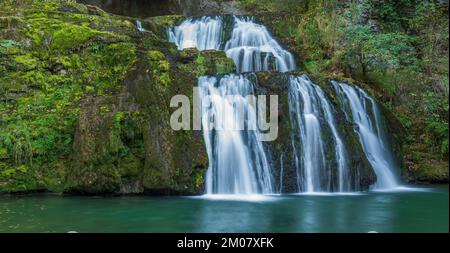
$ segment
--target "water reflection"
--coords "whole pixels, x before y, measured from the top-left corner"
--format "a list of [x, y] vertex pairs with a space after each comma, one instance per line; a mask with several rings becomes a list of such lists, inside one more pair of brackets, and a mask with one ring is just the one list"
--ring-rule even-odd
[[66, 232], [70, 231], [85, 232], [360, 232], [365, 233], [370, 231], [387, 232], [448, 232], [448, 187], [426, 192], [414, 192], [408, 191], [389, 193], [370, 193], [350, 196], [328, 195], [298, 195], [278, 196], [272, 195], [263, 200], [243, 201], [224, 199], [187, 198], [174, 197], [160, 198], [138, 197], [103, 198], [73, 197], [0, 197], [0, 232]]

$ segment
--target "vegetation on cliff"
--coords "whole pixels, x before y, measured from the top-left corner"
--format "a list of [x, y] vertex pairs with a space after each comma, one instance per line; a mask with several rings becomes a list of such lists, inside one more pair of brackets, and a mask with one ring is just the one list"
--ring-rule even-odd
[[119, 81], [136, 58], [135, 48], [129, 36], [121, 32], [132, 30], [133, 26], [129, 21], [114, 19], [99, 9], [75, 4], [70, 1], [2, 1], [0, 12], [0, 100], [0, 191], [25, 191], [46, 189], [61, 191], [63, 183], [62, 179], [72, 151], [73, 135], [82, 99], [87, 96], [100, 96], [113, 93], [120, 89]]
[[208, 163], [201, 136], [192, 132], [172, 132], [167, 124], [172, 108], [168, 105], [172, 96], [181, 92], [190, 95], [196, 82], [195, 75], [233, 70], [235, 65], [220, 52], [191, 53], [190, 59], [185, 52], [180, 53], [163, 38], [164, 25], [179, 23], [180, 16], [160, 17], [143, 21], [148, 31], [142, 33], [137, 30], [132, 19], [108, 14], [96, 7], [78, 4], [73, 1], [3, 1], [0, 9], [0, 192], [60, 191], [84, 193], [141, 193], [148, 191], [159, 193], [199, 193], [203, 187], [203, 175]]

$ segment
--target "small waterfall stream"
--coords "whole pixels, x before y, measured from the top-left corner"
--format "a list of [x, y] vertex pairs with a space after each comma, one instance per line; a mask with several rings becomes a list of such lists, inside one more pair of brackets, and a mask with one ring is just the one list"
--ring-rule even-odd
[[392, 189], [398, 186], [396, 177], [393, 171], [396, 167], [393, 156], [393, 150], [390, 148], [384, 132], [384, 127], [382, 123], [381, 116], [378, 106], [374, 99], [367, 95], [362, 89], [343, 83], [332, 82], [337, 94], [342, 107], [346, 114], [348, 120], [355, 124], [355, 131], [357, 132], [365, 153], [377, 176], [376, 189]]
[[232, 34], [230, 39], [225, 46], [225, 51], [228, 57], [233, 59], [237, 66], [238, 72], [251, 72], [275, 70], [276, 71], [285, 72], [295, 69], [295, 63], [293, 55], [282, 48], [279, 44], [269, 33], [266, 27], [255, 23], [252, 18], [246, 17], [234, 17], [234, 25]]
[[201, 51], [204, 50], [221, 50], [223, 41], [223, 18], [216, 16], [212, 17], [206, 16], [199, 18], [190, 18], [181, 23], [179, 26], [170, 28], [168, 32], [169, 36], [169, 41], [175, 43], [179, 51], [187, 48], [196, 48]]
[[143, 26], [142, 22], [140, 20], [136, 20], [136, 26], [138, 31], [141, 32], [145, 32], [145, 28]]
[[[347, 152], [344, 144], [337, 129], [334, 117], [334, 113], [330, 104], [326, 98], [322, 90], [316, 85], [316, 91], [319, 98], [321, 102], [322, 107], [324, 111], [324, 116], [332, 132], [335, 143], [335, 159], [337, 163], [338, 173], [338, 192], [345, 192], [350, 191], [351, 185], [349, 181], [348, 181]], [[359, 183], [360, 182], [356, 182], [355, 189]]]
[[[304, 76], [297, 77], [291, 76], [289, 80], [289, 101], [291, 117], [291, 123], [297, 132], [300, 144], [300, 150], [296, 150], [295, 137], [293, 140], [294, 153], [297, 163], [298, 188], [302, 191], [310, 192], [349, 191], [349, 185], [347, 178], [346, 150], [334, 122], [334, 113], [331, 106], [320, 87], [312, 83], [308, 77]], [[337, 189], [333, 189], [333, 170], [326, 160], [328, 150], [326, 148], [324, 142], [323, 126], [328, 127], [332, 135], [335, 148], [334, 159], [337, 163], [338, 181], [338, 185]]]

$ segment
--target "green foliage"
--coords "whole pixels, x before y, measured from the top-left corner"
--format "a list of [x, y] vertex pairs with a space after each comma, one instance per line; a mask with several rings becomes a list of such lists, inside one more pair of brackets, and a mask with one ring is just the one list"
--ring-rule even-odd
[[21, 165], [19, 166], [0, 170], [0, 181], [7, 182], [9, 187], [5, 188], [0, 188], [0, 192], [4, 192], [6, 190], [10, 192], [17, 192], [21, 191], [32, 190], [40, 187], [34, 179], [33, 171], [29, 169], [28, 165]]
[[170, 63], [166, 60], [165, 55], [161, 52], [156, 50], [152, 50], [147, 53], [147, 57], [152, 73], [157, 85], [157, 88], [163, 90], [167, 88], [171, 81], [170, 74]]
[[108, 141], [110, 153], [111, 152], [115, 154], [118, 154], [125, 148], [122, 142], [121, 137], [121, 133], [122, 129], [121, 127], [121, 123], [124, 117], [124, 113], [122, 112], [118, 112], [114, 115], [111, 130], [109, 136], [109, 143]]
[[206, 59], [200, 52], [199, 54], [195, 61], [197, 67], [195, 73], [196, 76], [200, 76], [205, 75], [208, 70], [208, 68], [206, 65], [205, 67]]
[[241, 5], [245, 8], [249, 9], [257, 7], [257, 0], [241, 0], [239, 1]]
[[[407, 34], [399, 32], [376, 32], [367, 24], [359, 22], [360, 11], [355, 5], [345, 13], [345, 19], [340, 29], [342, 31], [345, 47], [340, 59], [352, 68], [352, 72], [359, 72], [364, 81], [368, 81], [369, 72], [385, 73], [386, 71], [399, 69], [403, 66], [407, 66], [415, 63], [414, 50], [412, 46], [413, 39]], [[383, 6], [390, 11], [390, 7]]]
[[106, 45], [98, 44], [92, 47], [88, 51], [84, 51], [80, 56], [72, 56], [67, 63], [75, 67], [74, 75], [79, 76], [82, 82], [85, 86], [85, 91], [95, 89], [99, 95], [108, 94], [117, 91], [119, 82], [134, 62], [136, 58], [136, 49], [134, 44], [127, 42], [123, 42]]
[[3, 150], [3, 152], [7, 151], [7, 154], [4, 154], [4, 156], [12, 157], [15, 163], [16, 164], [31, 163], [33, 154], [32, 147], [31, 136], [29, 127], [23, 123], [21, 123], [13, 127], [9, 126], [9, 132], [4, 131], [0, 132], [0, 146]]
[[[70, 5], [72, 9], [81, 6], [72, 1], [29, 1], [17, 3], [21, 12], [17, 15], [20, 22], [12, 23], [13, 33], [8, 33], [0, 38], [0, 183], [0, 191], [23, 191], [41, 189], [54, 189], [61, 190], [63, 183], [61, 179], [64, 169], [68, 165], [72, 151], [75, 128], [81, 102], [86, 95], [100, 95], [111, 94], [120, 90], [120, 82], [136, 58], [136, 47], [126, 36], [87, 27], [101, 17], [58, 12], [63, 4]], [[118, 23], [116, 28], [126, 24], [101, 15], [103, 25]], [[11, 5], [10, 9], [13, 13], [15, 10]], [[86, 11], [82, 7], [79, 11]]]
[[204, 172], [202, 171], [197, 172], [194, 176], [194, 183], [195, 187], [200, 188], [201, 188], [203, 184], [204, 186], [205, 181], [204, 176]]
[[73, 25], [65, 24], [67, 25], [62, 25], [53, 33], [52, 44], [53, 49], [58, 50], [64, 50], [71, 49], [77, 46], [81, 45], [96, 35], [101, 33], [92, 29], [88, 28], [84, 26]]
[[435, 148], [439, 152], [444, 156], [447, 156], [449, 152], [448, 140], [449, 140], [448, 113], [449, 107], [448, 100], [444, 99], [446, 98], [437, 96], [434, 92], [428, 91], [423, 96], [426, 102], [425, 107], [425, 112], [427, 116], [426, 124], [431, 133], [430, 137], [428, 139], [429, 144]]
[[149, 19], [158, 25], [163, 27], [172, 26], [176, 26], [180, 23], [186, 19], [186, 17], [185, 16], [177, 15], [170, 15], [166, 16], [160, 16], [152, 17]]
[[9, 152], [14, 155], [16, 162], [20, 163], [25, 160], [31, 160], [32, 157], [38, 155], [52, 156], [54, 154], [68, 154], [70, 150], [70, 144], [72, 140], [71, 134], [77, 113], [77, 109], [72, 109], [68, 108], [75, 103], [72, 96], [73, 88], [68, 86], [64, 86], [53, 92], [48, 93], [37, 91], [33, 93], [28, 97], [23, 97], [18, 100], [14, 111], [2, 119], [8, 122], [7, 128], [2, 130], [2, 133], [6, 135], [3, 139], [4, 145], [8, 147]]
[[19, 64], [25, 67], [27, 71], [28, 70], [31, 70], [37, 68], [39, 63], [39, 60], [35, 58], [29, 53], [28, 54], [16, 56], [15, 59], [16, 64]]
[[122, 179], [135, 179], [139, 178], [142, 168], [143, 167], [140, 160], [134, 155], [131, 153], [121, 159], [119, 163], [119, 169]]
[[362, 28], [360, 31], [364, 34], [358, 33], [351, 32], [353, 31], [347, 33], [349, 44], [356, 45], [354, 53], [362, 57], [358, 59], [366, 65], [365, 69], [374, 70], [378, 69], [384, 71], [391, 69], [395, 69], [399, 68], [401, 64], [406, 64], [411, 58], [411, 54], [412, 49], [408, 42], [409, 42], [409, 36], [399, 33], [387, 33], [371, 35], [367, 33], [367, 29]]

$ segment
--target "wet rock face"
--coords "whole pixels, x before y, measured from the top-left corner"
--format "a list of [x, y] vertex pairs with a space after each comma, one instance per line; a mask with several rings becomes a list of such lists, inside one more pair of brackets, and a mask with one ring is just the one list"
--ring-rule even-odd
[[[297, 177], [296, 165], [292, 143], [292, 130], [291, 123], [292, 119], [289, 113], [288, 89], [287, 75], [282, 73], [261, 72], [257, 74], [259, 86], [258, 93], [265, 95], [279, 95], [279, 122], [278, 137], [275, 141], [266, 143], [267, 147], [270, 151], [271, 156], [270, 158], [276, 184], [282, 187], [279, 191], [290, 193], [299, 191], [299, 186], [297, 182]], [[359, 182], [359, 184], [352, 185], [351, 190], [355, 191], [368, 190], [370, 186], [376, 182], [376, 176], [364, 153], [361, 145], [352, 128], [352, 125], [346, 121], [345, 116], [340, 110], [336, 110], [335, 121], [336, 123], [348, 153], [348, 175], [350, 178], [349, 182]], [[319, 81], [314, 83], [320, 86], [329, 98], [333, 98], [333, 91], [329, 89], [329, 83]], [[332, 147], [332, 138], [324, 138], [327, 149]], [[333, 178], [333, 190], [337, 185], [337, 178]], [[332, 162], [333, 159], [327, 158], [327, 162]], [[334, 171], [333, 174], [338, 174]]]
[[200, 0], [131, 0], [127, 1], [119, 0], [78, 0], [78, 2], [86, 4], [98, 6], [108, 12], [120, 15], [143, 18], [146, 17], [150, 17], [166, 15], [175, 15], [196, 16], [205, 15], [228, 14], [243, 14], [243, 12], [238, 9], [234, 1], [222, 1]]
[[[109, 97], [88, 97], [82, 102], [74, 137], [73, 154], [72, 165], [68, 168], [66, 191], [86, 194], [109, 193], [118, 192], [120, 188], [127, 188], [130, 183], [130, 169], [140, 171], [140, 166], [139, 162], [133, 163], [132, 158], [137, 160], [133, 152], [122, 153], [127, 146], [121, 132], [126, 129], [121, 126], [125, 112], [130, 113], [136, 110], [136, 106], [133, 102], [132, 98], [129, 94], [123, 93], [118, 95]], [[138, 184], [138, 171], [133, 179], [133, 184]], [[134, 193], [136, 190], [131, 189], [123, 193]]]

